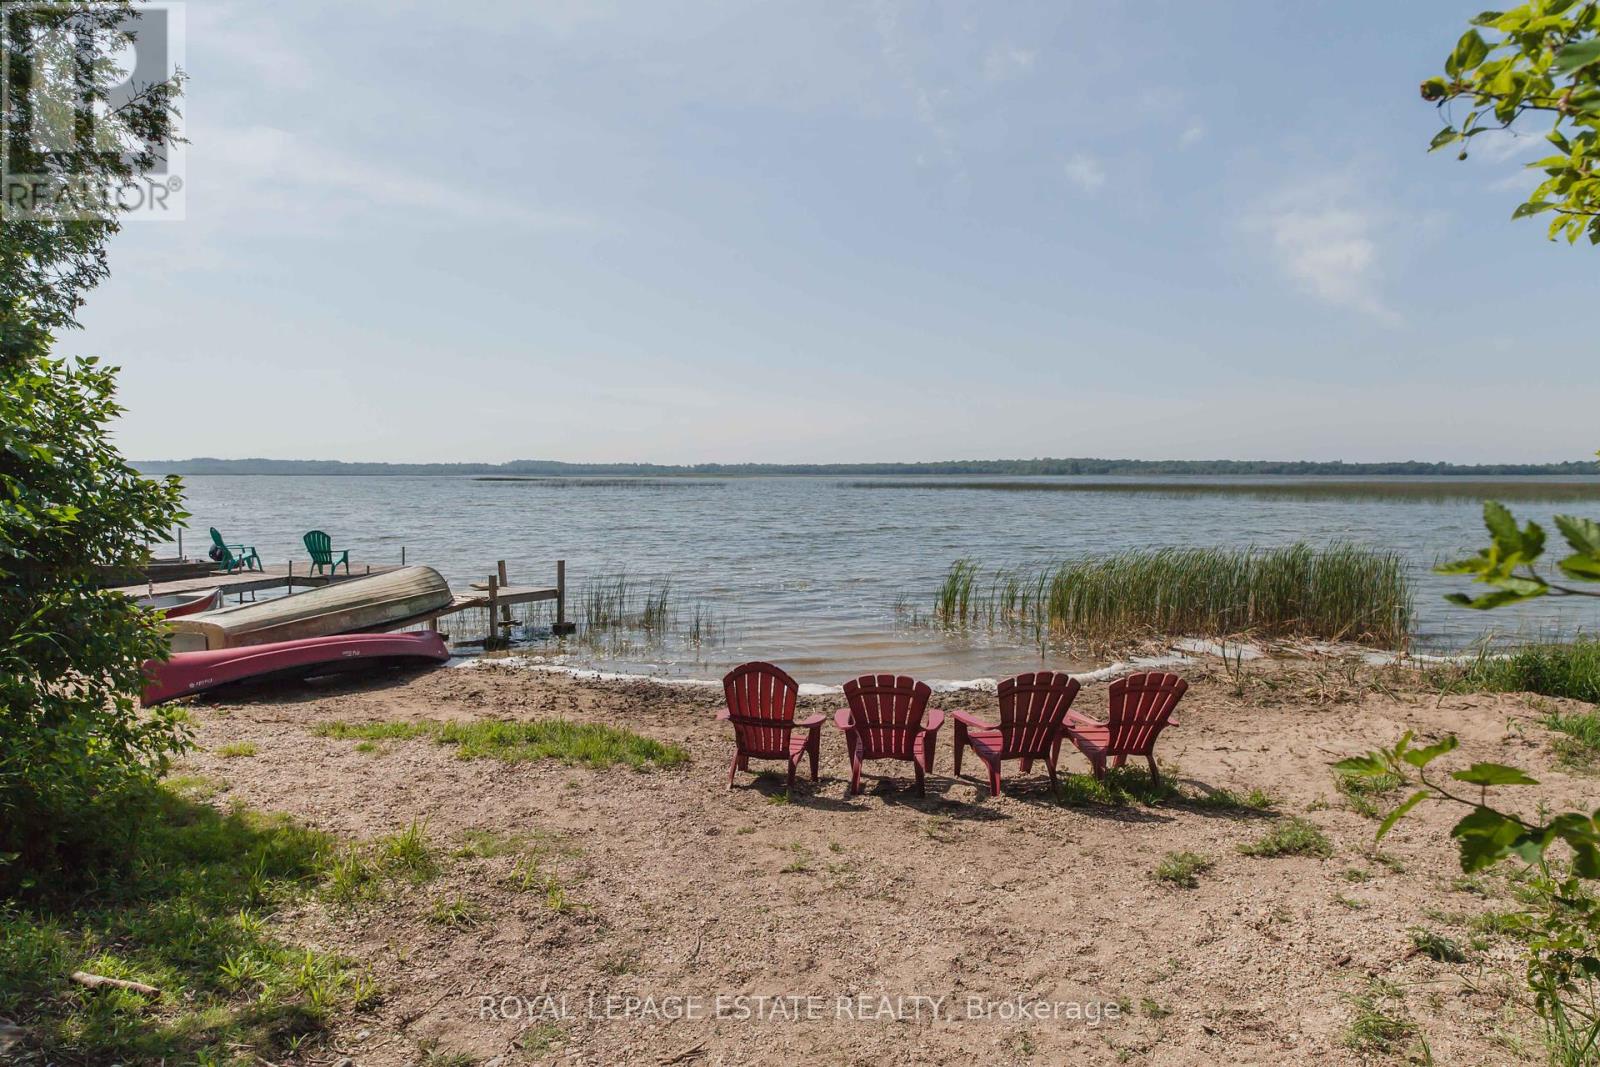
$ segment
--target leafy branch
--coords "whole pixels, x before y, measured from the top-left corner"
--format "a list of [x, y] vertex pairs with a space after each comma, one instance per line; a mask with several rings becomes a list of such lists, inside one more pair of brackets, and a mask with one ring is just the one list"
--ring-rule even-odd
[[[1445, 75], [1424, 80], [1420, 94], [1446, 115], [1446, 126], [1430, 141], [1430, 152], [1459, 143], [1458, 159], [1466, 159], [1470, 140], [1489, 131], [1513, 131], [1519, 122], [1537, 115], [1554, 116], [1545, 136], [1558, 152], [1527, 165], [1544, 171], [1546, 178], [1513, 213], [1513, 219], [1554, 211], [1549, 238], [1562, 234], [1572, 243], [1587, 231], [1591, 243], [1600, 244], [1600, 176], [1595, 166], [1600, 150], [1600, 1], [1535, 0], [1507, 11], [1486, 11], [1474, 18], [1445, 62]], [[1456, 100], [1468, 100], [1471, 109], [1459, 124], [1450, 116], [1449, 106]], [[1486, 40], [1483, 29], [1495, 36]]]
[[[1503, 504], [1488, 500], [1484, 505], [1484, 518], [1492, 543], [1473, 557], [1437, 566], [1435, 572], [1447, 575], [1472, 575], [1474, 581], [1492, 586], [1493, 591], [1474, 597], [1459, 593], [1447, 595], [1449, 602], [1477, 609], [1490, 609], [1543, 596], [1571, 596], [1600, 597], [1600, 590], [1583, 589], [1546, 578], [1535, 565], [1544, 552], [1546, 537], [1543, 527], [1531, 520], [1519, 528], [1513, 515]], [[1554, 522], [1573, 552], [1555, 565], [1564, 578], [1577, 581], [1600, 581], [1600, 523], [1579, 516], [1557, 515]]]

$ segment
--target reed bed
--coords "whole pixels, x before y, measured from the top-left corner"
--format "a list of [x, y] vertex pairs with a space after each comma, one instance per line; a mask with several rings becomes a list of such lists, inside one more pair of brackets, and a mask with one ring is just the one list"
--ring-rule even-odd
[[1425, 502], [1481, 501], [1485, 499], [1554, 503], [1600, 501], [1600, 480], [1583, 482], [1467, 480], [1443, 477], [1425, 481], [1345, 481], [1229, 483], [1152, 481], [1146, 482], [1027, 481], [945, 480], [855, 481], [837, 483], [840, 488], [871, 490], [963, 490], [970, 491], [1139, 494], [1178, 496], [1247, 496], [1283, 499], [1326, 499]]
[[473, 477], [473, 481], [515, 483], [545, 488], [603, 488], [644, 490], [710, 488], [724, 488], [726, 481], [682, 478], [659, 479], [619, 477], [613, 478], [541, 476], [485, 475]]
[[1354, 641], [1384, 647], [1400, 647], [1407, 641], [1413, 609], [1411, 589], [1400, 554], [1343, 543], [1319, 548], [1299, 544], [1278, 548], [1160, 548], [1073, 559], [1031, 570], [985, 569], [967, 558], [952, 564], [934, 598], [930, 623], [946, 628], [990, 628], [1025, 633], [1041, 643], [1107, 645], [1158, 636], [1215, 636], [1249, 634]]

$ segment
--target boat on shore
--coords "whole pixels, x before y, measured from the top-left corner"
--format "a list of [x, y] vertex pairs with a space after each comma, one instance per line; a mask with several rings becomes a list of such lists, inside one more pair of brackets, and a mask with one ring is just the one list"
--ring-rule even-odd
[[223, 606], [224, 594], [220, 587], [208, 590], [141, 597], [136, 602], [143, 609], [159, 611], [167, 620], [214, 610]]
[[445, 579], [429, 566], [414, 566], [335, 582], [287, 596], [171, 620], [171, 646], [174, 653], [236, 648], [310, 638], [400, 628], [452, 604], [454, 598]]
[[241, 681], [258, 682], [286, 678], [303, 678], [385, 667], [414, 666], [447, 661], [449, 653], [442, 636], [432, 632], [389, 634], [347, 634], [176, 654], [166, 661], [150, 660], [144, 664], [146, 681], [141, 700], [146, 707]]

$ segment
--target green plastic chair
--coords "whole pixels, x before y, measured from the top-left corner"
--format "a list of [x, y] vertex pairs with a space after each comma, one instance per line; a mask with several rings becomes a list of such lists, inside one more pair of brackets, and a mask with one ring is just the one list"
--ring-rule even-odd
[[221, 557], [219, 561], [224, 567], [226, 572], [231, 574], [239, 570], [263, 570], [262, 564], [254, 547], [240, 544], [227, 544], [218, 530], [214, 527], [209, 530], [214, 546], [220, 550]]
[[332, 573], [336, 573], [338, 567], [342, 564], [347, 574], [351, 573], [348, 560], [349, 550], [343, 550], [336, 560], [333, 553], [330, 535], [317, 529], [307, 532], [302, 539], [311, 557], [313, 573], [321, 573], [325, 567]]

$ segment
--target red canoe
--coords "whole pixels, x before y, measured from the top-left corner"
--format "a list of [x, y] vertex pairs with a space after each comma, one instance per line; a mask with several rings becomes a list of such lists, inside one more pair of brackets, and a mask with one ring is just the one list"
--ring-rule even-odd
[[159, 611], [167, 618], [175, 618], [212, 610], [221, 606], [223, 602], [223, 590], [218, 588], [194, 593], [185, 593], [140, 597], [137, 602], [140, 607]]
[[310, 638], [242, 647], [174, 654], [168, 661], [148, 660], [144, 666], [147, 682], [142, 695], [143, 705], [149, 706], [235, 682], [281, 677], [305, 677], [379, 666], [391, 666], [445, 661], [450, 657], [443, 638], [433, 631], [391, 634], [349, 634]]

